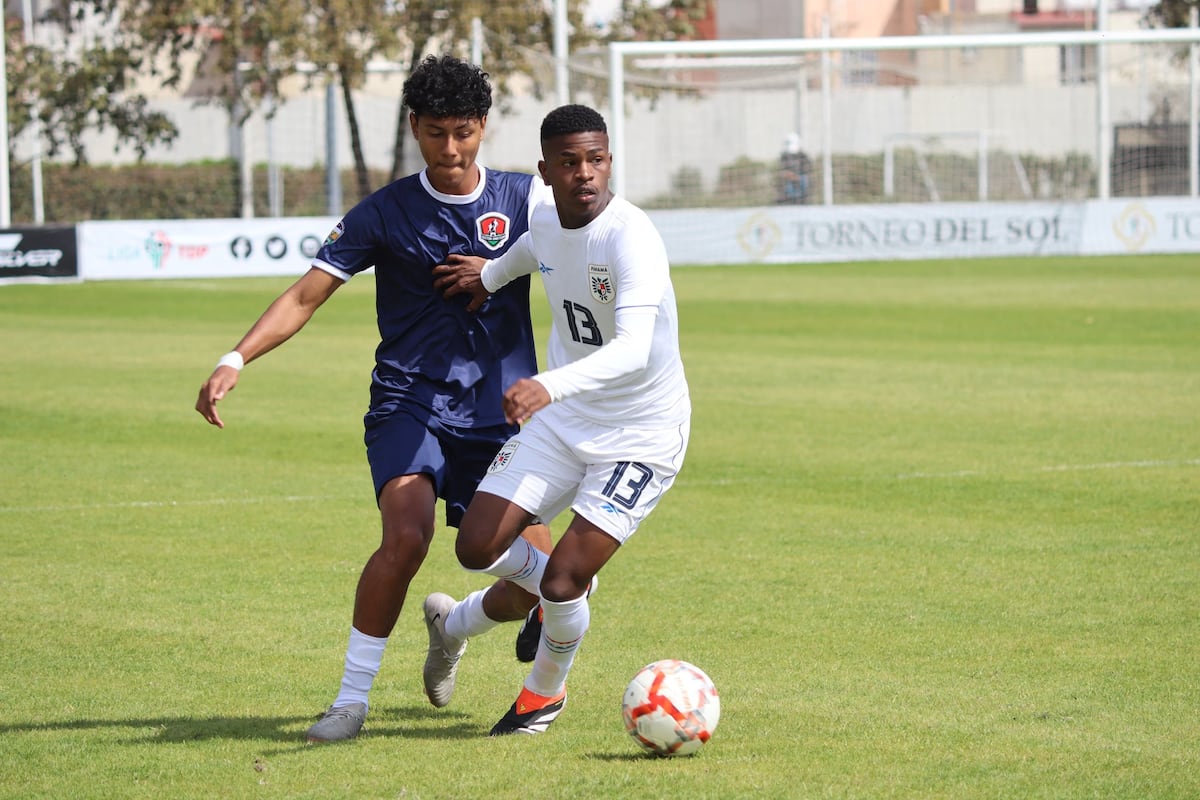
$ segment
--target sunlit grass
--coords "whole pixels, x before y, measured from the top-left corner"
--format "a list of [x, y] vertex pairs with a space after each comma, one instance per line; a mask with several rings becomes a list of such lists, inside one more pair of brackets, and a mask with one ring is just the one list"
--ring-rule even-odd
[[[379, 536], [360, 432], [376, 335], [369, 280], [343, 288], [294, 341], [249, 367], [222, 409], [228, 428], [211, 429], [191, 408], [211, 367], [287, 282], [249, 280], [0, 285], [0, 575], [6, 613], [0, 619], [0, 797], [808, 798], [1192, 798], [1200, 795], [1200, 671], [1200, 268], [1189, 257], [1023, 260], [675, 269], [684, 351], [695, 409], [691, 448], [677, 487], [604, 573], [564, 714], [545, 737], [488, 740], [486, 732], [511, 701], [525, 671], [512, 657], [513, 625], [472, 642], [453, 704], [439, 711], [425, 703], [419, 682], [426, 638], [415, 603], [433, 589], [460, 595], [481, 583], [454, 562], [451, 530], [441, 530], [389, 646], [364, 737], [345, 746], [306, 747], [301, 734], [336, 693], [357, 573]], [[679, 656], [702, 666], [722, 690], [722, 721], [713, 742], [692, 760], [644, 759], [620, 726], [619, 701], [626, 681], [647, 661]], [[549, 317], [538, 297], [536, 322], [543, 338]]]

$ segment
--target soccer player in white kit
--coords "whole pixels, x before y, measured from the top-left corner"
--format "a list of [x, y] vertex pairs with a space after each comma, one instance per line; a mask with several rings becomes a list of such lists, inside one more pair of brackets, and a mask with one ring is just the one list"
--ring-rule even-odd
[[[509, 580], [541, 597], [543, 632], [532, 667], [516, 701], [491, 730], [491, 735], [543, 733], [565, 706], [567, 676], [590, 620], [588, 594], [593, 578], [659, 502], [681, 469], [689, 437], [690, 397], [679, 350], [677, 310], [664, 243], [645, 213], [608, 189], [612, 159], [604, 117], [587, 106], [569, 105], [552, 110], [542, 122], [540, 176], [551, 188], [555, 202], [534, 208], [529, 229], [506, 254], [492, 261], [457, 255], [435, 269], [435, 285], [448, 295], [469, 293], [472, 309], [513, 279], [539, 270], [553, 316], [546, 371], [515, 382], [503, 394], [505, 418], [524, 425], [499, 451], [481, 482], [459, 528], [456, 551], [464, 568]], [[430, 625], [431, 654], [462, 654], [466, 640], [496, 625], [483, 613], [477, 593], [456, 604], [439, 624]], [[569, 507], [575, 516], [548, 558], [517, 536], [534, 516], [549, 520]]]

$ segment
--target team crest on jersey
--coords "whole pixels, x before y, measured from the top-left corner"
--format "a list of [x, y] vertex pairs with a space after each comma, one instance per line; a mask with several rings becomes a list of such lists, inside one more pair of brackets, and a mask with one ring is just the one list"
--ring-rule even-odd
[[487, 471], [489, 474], [501, 472], [505, 470], [511, 462], [519, 445], [517, 442], [509, 441], [504, 444], [494, 458]]
[[613, 302], [615, 295], [615, 290], [608, 266], [604, 265], [588, 264], [590, 292], [592, 297], [598, 302], [608, 304]]
[[480, 216], [476, 220], [477, 239], [487, 248], [494, 251], [502, 247], [509, 240], [510, 226], [510, 219], [504, 214], [492, 211]]
[[324, 245], [328, 245], [338, 240], [344, 233], [344, 221], [340, 220], [330, 232], [324, 240]]

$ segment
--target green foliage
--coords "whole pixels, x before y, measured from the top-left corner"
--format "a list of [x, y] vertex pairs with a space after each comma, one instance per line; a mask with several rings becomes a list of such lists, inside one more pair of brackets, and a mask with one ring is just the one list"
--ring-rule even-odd
[[1161, 0], [1149, 8], [1146, 15], [1148, 21], [1154, 26], [1177, 28], [1191, 26], [1190, 17], [1193, 10], [1200, 8], [1200, 0]]
[[127, 48], [88, 43], [77, 54], [25, 43], [16, 26], [9, 22], [7, 27], [8, 69], [7, 96], [10, 155], [18, 135], [34, 124], [35, 115], [40, 125], [42, 147], [51, 159], [68, 151], [78, 165], [85, 161], [84, 136], [112, 129], [117, 143], [131, 146], [142, 157], [153, 145], [169, 145], [178, 137], [178, 129], [164, 113], [149, 110], [145, 96], [130, 91], [130, 78], [144, 61]]
[[140, 55], [128, 67], [158, 80], [164, 87], [181, 88], [199, 63], [219, 79], [210, 86], [211, 98], [235, 114], [245, 114], [278, 89], [279, 82], [295, 72], [306, 42], [309, 5], [298, 0], [273, 0], [269, 2], [200, 0], [183, 4], [165, 0], [66, 0], [53, 7], [46, 17], [74, 31], [87, 14], [107, 25], [109, 49]]
[[[877, 204], [884, 203], [971, 202], [979, 199], [978, 167], [976, 158], [944, 152], [919, 156], [913, 149], [898, 149], [894, 154], [894, 194], [884, 194], [884, 155], [833, 155], [833, 195], [835, 204]], [[993, 151], [988, 158], [988, 201], [1019, 201], [1033, 199], [1082, 199], [1094, 196], [1096, 178], [1091, 157], [1075, 152], [1059, 158], [1027, 154], [1016, 157], [1028, 181], [1028, 187], [1020, 181], [1011, 152]], [[742, 157], [720, 167], [716, 185], [706, 190], [701, 172], [693, 166], [684, 166], [673, 175], [671, 193], [646, 200], [642, 206], [654, 209], [761, 206], [773, 204], [776, 199], [776, 164]], [[809, 203], [820, 203], [823, 180], [823, 161], [814, 157]]]
[[[80, 137], [85, 130], [113, 127], [121, 143], [132, 145], [142, 156], [155, 144], [170, 144], [178, 134], [172, 120], [147, 108], [145, 96], [131, 87], [134, 76], [156, 80], [162, 87], [199, 92], [205, 100], [222, 104], [234, 119], [241, 119], [279, 94], [281, 81], [299, 74], [310, 76], [312, 67], [334, 70], [342, 89], [355, 165], [355, 199], [377, 187], [366, 165], [352, 90], [363, 85], [371, 60], [399, 62], [412, 69], [429, 50], [441, 50], [469, 57], [473, 22], [478, 18], [488, 31], [485, 56], [501, 108], [518, 80], [540, 97], [555, 75], [548, 66], [553, 42], [553, 16], [544, 0], [527, 0], [499, 4], [477, 0], [447, 4], [438, 0], [374, 3], [329, 0], [316, 4], [291, 0], [177, 3], [172, 0], [59, 0], [42, 17], [70, 34], [79, 32], [85, 19], [105, 25], [105, 37], [88, 36], [82, 53], [66, 47], [52, 52], [22, 45], [16, 24], [8, 23], [10, 143], [29, 125], [35, 107], [47, 124], [42, 128], [51, 156], [69, 145], [78, 163], [85, 159]], [[602, 41], [627, 38], [631, 31], [649, 38], [687, 38], [708, 9], [708, 0], [673, 0], [665, 5], [644, 0], [624, 0], [605, 35], [582, 24], [586, 0], [568, 0], [571, 48], [581, 50]], [[384, 181], [401, 176], [407, 139], [406, 108], [399, 109], [391, 174]], [[200, 76], [204, 87], [184, 85]]]
[[662, 3], [651, 0], [622, 0], [616, 19], [612, 23], [606, 41], [676, 41], [696, 38], [697, 23], [704, 19], [710, 10], [710, 0], [668, 0]]
[[[220, 161], [178, 165], [142, 164], [119, 167], [71, 166], [49, 163], [43, 165], [46, 222], [68, 223], [102, 219], [155, 219], [233, 217], [240, 215], [239, 184], [236, 162]], [[641, 204], [651, 209], [760, 206], [775, 203], [775, 164], [742, 158], [721, 167], [718, 183], [709, 191], [698, 168], [686, 165], [671, 177], [672, 192]], [[929, 202], [931, 198], [912, 150], [896, 151], [896, 194], [889, 198], [883, 195], [883, 156], [837, 156], [833, 159], [835, 203]], [[1092, 196], [1095, 178], [1090, 157], [1076, 153], [1058, 159], [1027, 154], [1019, 158], [1038, 198], [1074, 199]], [[325, 169], [315, 167], [308, 169], [280, 168], [285, 216], [327, 215]], [[975, 159], [940, 153], [926, 158], [926, 164], [936, 182], [941, 202], [977, 200]], [[1009, 154], [995, 153], [990, 160], [989, 199], [996, 201], [1027, 199], [1015, 178]], [[29, 222], [33, 219], [29, 170], [14, 164], [11, 189], [14, 223]], [[253, 172], [255, 215], [269, 214], [267, 168], [260, 164]], [[352, 204], [358, 178], [356, 170], [342, 173], [343, 197]], [[821, 159], [815, 159], [810, 202], [819, 202], [822, 173]], [[391, 179], [386, 171], [372, 171], [367, 184], [379, 187]], [[1036, 193], [1048, 187], [1048, 196]]]
[[[191, 219], [240, 217], [240, 180], [237, 162], [218, 161], [182, 165], [138, 164], [118, 168], [45, 164], [43, 170], [45, 215], [47, 223], [72, 223], [89, 220], [134, 219]], [[325, 170], [321, 168], [302, 169], [280, 168], [284, 216], [323, 216], [328, 214]], [[15, 169], [12, 174], [13, 224], [29, 224], [33, 219], [29, 169]], [[267, 168], [261, 165], [254, 170], [254, 209], [257, 216], [267, 216], [270, 212]], [[342, 172], [343, 197], [350, 197], [355, 176], [350, 170]], [[376, 171], [370, 176], [381, 185], [387, 175]]]
[[[670, 494], [604, 571], [564, 714], [543, 737], [486, 738], [527, 672], [512, 658], [513, 624], [471, 642], [451, 706], [434, 711], [422, 697], [420, 674], [426, 643], [419, 600], [434, 589], [460, 595], [483, 584], [455, 562], [451, 530], [440, 527], [387, 649], [364, 738], [343, 746], [305, 747], [301, 734], [337, 691], [355, 583], [379, 533], [360, 425], [376, 337], [373, 283], [356, 279], [335, 295], [301, 335], [249, 367], [221, 408], [228, 427], [211, 429], [191, 407], [214, 362], [289, 281], [263, 279], [0, 285], [0, 528], [5, 611], [0, 618], [0, 685], [4, 686], [2, 798], [628, 798], [1190, 800], [1200, 795], [1195, 727], [1200, 708], [1200, 540], [1197, 530], [1200, 271], [1193, 256], [678, 268], [673, 272], [695, 413], [686, 465]], [[723, 718], [712, 742], [691, 760], [644, 759], [619, 723], [620, 691], [638, 668], [661, 656], [686, 657], [710, 672], [722, 694]], [[550, 321], [539, 296], [535, 324], [542, 340]]]
[[672, 199], [681, 205], [679, 207], [700, 206], [703, 201], [703, 186], [702, 175], [699, 169], [693, 166], [683, 166], [672, 178]]

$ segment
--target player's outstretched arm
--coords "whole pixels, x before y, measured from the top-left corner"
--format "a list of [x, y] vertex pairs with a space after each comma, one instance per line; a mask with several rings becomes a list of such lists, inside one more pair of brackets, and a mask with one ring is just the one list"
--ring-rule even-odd
[[489, 296], [520, 276], [532, 273], [540, 266], [532, 250], [530, 231], [525, 231], [503, 255], [491, 260], [476, 256], [461, 254], [448, 254], [445, 263], [433, 267], [434, 287], [448, 297], [458, 294], [468, 294], [471, 298], [466, 310], [474, 311], [480, 308], [487, 300]]
[[224, 424], [217, 410], [217, 403], [236, 387], [242, 366], [236, 362], [248, 363], [280, 345], [301, 329], [317, 310], [342, 283], [341, 279], [317, 268], [312, 268], [276, 299], [243, 337], [234, 350], [224, 357], [200, 389], [195, 408], [210, 424], [223, 428]]
[[481, 257], [461, 254], [448, 254], [445, 263], [434, 267], [434, 287], [447, 298], [460, 294], [470, 295], [467, 311], [474, 311], [481, 307], [491, 294], [483, 284], [481, 276], [482, 270], [487, 260]]

